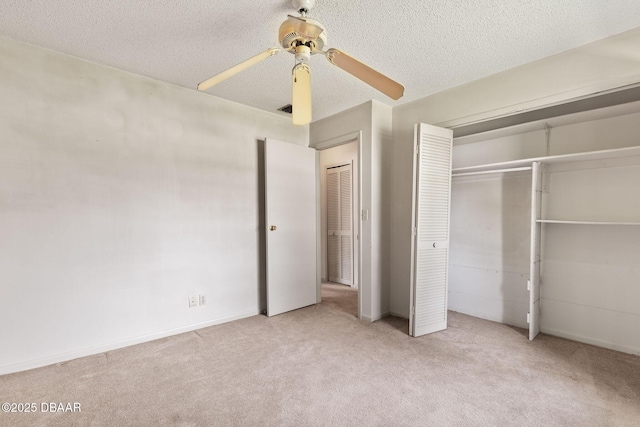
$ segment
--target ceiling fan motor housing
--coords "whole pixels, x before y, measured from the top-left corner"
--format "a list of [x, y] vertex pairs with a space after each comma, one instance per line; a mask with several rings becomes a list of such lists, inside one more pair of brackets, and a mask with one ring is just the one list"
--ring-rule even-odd
[[326, 32], [324, 30], [324, 26], [318, 22], [307, 18], [301, 18], [306, 22], [310, 24], [310, 26], [317, 28], [321, 28], [322, 32], [318, 35], [312, 34], [306, 34], [300, 31], [301, 26], [300, 22], [296, 22], [295, 18], [291, 17], [282, 23], [279, 29], [279, 38], [281, 46], [287, 50], [295, 47], [299, 45], [305, 45], [313, 49], [310, 50], [323, 50], [327, 42]]

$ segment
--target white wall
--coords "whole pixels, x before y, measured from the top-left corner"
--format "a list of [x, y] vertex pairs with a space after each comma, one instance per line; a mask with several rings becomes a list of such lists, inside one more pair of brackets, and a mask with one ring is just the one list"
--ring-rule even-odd
[[[258, 140], [267, 136], [307, 146], [309, 128], [292, 126], [289, 119], [198, 93], [9, 40], [0, 37], [0, 207], [0, 317], [1, 333], [0, 374], [42, 365], [258, 313], [260, 309], [258, 283]], [[206, 294], [207, 305], [188, 309], [187, 296]]]
[[[568, 225], [548, 224], [543, 226], [542, 241], [540, 324], [543, 332], [640, 355], [640, 279], [640, 226]], [[450, 288], [449, 309], [517, 326], [526, 327], [529, 244], [530, 172], [454, 178], [452, 201]], [[543, 218], [563, 220], [640, 222], [640, 193], [637, 188], [640, 177], [640, 157], [615, 160], [551, 165], [543, 171]], [[482, 160], [514, 160], [513, 153], [529, 153], [547, 148], [552, 155], [640, 145], [640, 102], [623, 106], [547, 120], [551, 127], [548, 138], [542, 130], [514, 134], [510, 129], [488, 134], [507, 133], [511, 135], [481, 139], [481, 135], [472, 138], [475, 142], [456, 145], [454, 152], [466, 166], [476, 152]], [[625, 111], [621, 116], [611, 116], [611, 111]]]
[[358, 281], [358, 274], [357, 261], [359, 254], [358, 250], [359, 246], [357, 232], [358, 234], [359, 212], [358, 206], [359, 194], [359, 189], [358, 172], [359, 168], [358, 157], [358, 141], [356, 140], [349, 143], [341, 145], [328, 149], [320, 151], [320, 175], [321, 219], [320, 223], [321, 227], [321, 276], [322, 280], [328, 280], [327, 254], [327, 201], [326, 178], [326, 169], [332, 167], [348, 164], [352, 164], [352, 207], [354, 228], [352, 232], [354, 240], [353, 247], [354, 270], [353, 273], [353, 282], [357, 287]]
[[372, 285], [380, 291], [372, 293], [373, 320], [378, 319], [390, 314], [390, 242], [392, 231], [390, 227], [392, 198], [391, 190], [393, 149], [392, 142], [393, 109], [389, 106], [376, 101], [372, 101], [372, 131], [371, 178], [372, 182], [370, 219], [372, 223], [372, 237], [371, 241], [372, 259]]
[[[546, 138], [544, 129], [540, 129], [506, 136], [491, 137], [484, 139], [480, 139], [483, 144], [469, 143], [461, 143], [465, 138], [458, 138], [454, 139], [454, 156], [452, 160], [452, 169], [483, 164], [488, 164], [526, 158], [532, 158], [546, 156]], [[478, 137], [473, 136], [475, 141], [482, 137], [482, 134]]]
[[613, 107], [591, 113], [591, 117], [597, 114], [601, 115], [606, 111], [615, 112], [619, 114], [611, 117], [601, 118], [594, 118], [568, 126], [556, 126], [550, 121], [553, 126], [550, 132], [549, 149], [551, 155], [558, 155], [577, 152], [593, 151], [605, 148], [610, 149], [636, 146], [640, 145], [640, 112], [640, 101], [618, 107]]
[[531, 174], [512, 173], [511, 174], [487, 175], [476, 177], [461, 177], [452, 179], [448, 308], [455, 311], [527, 329], [527, 313], [529, 309], [529, 293], [526, 288], [529, 277], [530, 208]]
[[[633, 30], [510, 70], [393, 108], [393, 142], [391, 200], [390, 277], [390, 312], [407, 317], [409, 313], [410, 248], [413, 129], [415, 124], [421, 122], [446, 127], [451, 127], [475, 122], [537, 108], [640, 82], [640, 69], [632, 59], [640, 42], [640, 27]], [[499, 152], [494, 152], [495, 157], [502, 159], [513, 156], [528, 156], [537, 149], [526, 146], [505, 156]], [[457, 162], [457, 155], [454, 150], [453, 162]], [[486, 161], [484, 156], [478, 163]]]

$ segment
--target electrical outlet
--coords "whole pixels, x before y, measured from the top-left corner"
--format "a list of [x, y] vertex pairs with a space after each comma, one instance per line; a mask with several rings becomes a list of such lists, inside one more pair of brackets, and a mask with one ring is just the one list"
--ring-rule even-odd
[[189, 308], [195, 307], [198, 306], [198, 298], [195, 296], [190, 296], [189, 299]]
[[200, 294], [202, 295], [199, 295], [199, 305], [201, 305], [201, 306], [206, 304], [206, 296], [204, 294]]

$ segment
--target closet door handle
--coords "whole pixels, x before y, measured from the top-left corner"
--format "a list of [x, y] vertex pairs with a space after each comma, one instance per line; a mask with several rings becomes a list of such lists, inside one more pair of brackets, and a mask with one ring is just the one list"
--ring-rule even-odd
[[436, 242], [433, 243], [433, 248], [436, 248]]

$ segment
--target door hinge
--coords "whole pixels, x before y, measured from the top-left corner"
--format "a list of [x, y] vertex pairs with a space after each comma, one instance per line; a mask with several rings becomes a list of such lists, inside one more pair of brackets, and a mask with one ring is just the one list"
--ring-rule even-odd
[[527, 290], [530, 291], [531, 291], [531, 280], [528, 280], [527, 283]]
[[421, 145], [417, 144], [416, 143], [415, 150], [416, 155], [418, 155], [420, 150], [420, 146]]
[[417, 235], [417, 227], [413, 227], [412, 233], [414, 237], [415, 236]]
[[411, 306], [410, 309], [410, 315], [413, 316], [414, 316], [415, 312], [415, 306]]
[[528, 311], [527, 316], [527, 324], [530, 324], [531, 323], [530, 319], [531, 321], [530, 317], [530, 313]]

